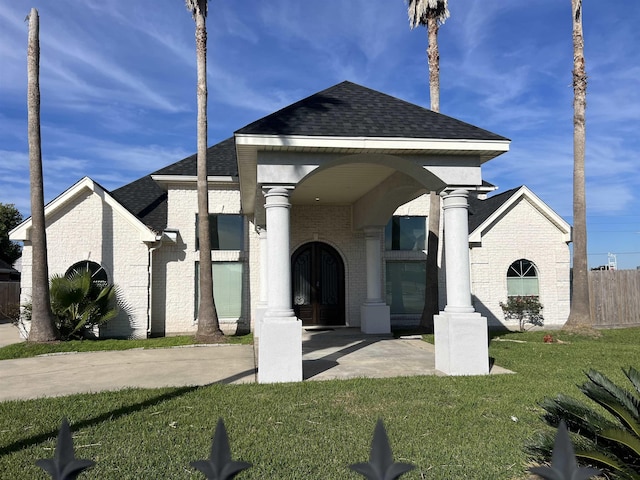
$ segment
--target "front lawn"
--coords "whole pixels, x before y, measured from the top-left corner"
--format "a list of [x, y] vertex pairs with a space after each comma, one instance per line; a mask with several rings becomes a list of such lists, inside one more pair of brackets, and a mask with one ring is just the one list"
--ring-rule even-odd
[[[179, 336], [143, 339], [120, 340], [116, 339], [90, 340], [73, 340], [42, 344], [26, 342], [13, 344], [0, 348], [0, 360], [34, 357], [38, 355], [66, 352], [77, 352], [123, 350], [139, 348], [165, 348], [195, 344], [195, 339], [193, 335], [189, 336]], [[254, 338], [251, 334], [236, 336], [225, 336], [225, 342], [232, 344], [251, 344]]]
[[207, 458], [217, 418], [224, 417], [230, 439], [233, 458], [254, 463], [254, 467], [239, 475], [238, 479], [332, 479], [363, 478], [345, 468], [351, 463], [367, 461], [372, 433], [378, 417], [385, 421], [396, 461], [413, 463], [418, 467], [402, 479], [527, 479], [524, 443], [535, 431], [545, 428], [538, 403], [544, 397], [563, 392], [583, 399], [576, 386], [584, 381], [584, 370], [596, 368], [626, 386], [621, 367], [639, 366], [640, 329], [606, 330], [600, 339], [574, 337], [558, 332], [550, 333], [567, 343], [544, 344], [544, 332], [506, 334], [492, 340], [490, 351], [497, 364], [518, 373], [480, 377], [422, 377], [311, 382], [279, 385], [213, 385], [205, 387], [126, 391], [17, 402], [0, 403], [0, 470], [2, 478], [23, 479], [48, 478], [33, 464], [36, 459], [53, 457], [54, 439], [63, 416], [69, 417], [78, 456], [99, 462], [96, 467], [79, 477], [89, 479], [195, 479], [204, 477], [189, 466], [189, 461]]

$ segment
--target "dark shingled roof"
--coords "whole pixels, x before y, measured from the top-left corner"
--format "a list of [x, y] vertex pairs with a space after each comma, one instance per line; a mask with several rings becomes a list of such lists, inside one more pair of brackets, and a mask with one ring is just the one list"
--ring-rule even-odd
[[[235, 145], [235, 138], [231, 137], [207, 149], [207, 176], [238, 176]], [[174, 175], [197, 176], [197, 153], [186, 158], [152, 173], [152, 175]]]
[[288, 135], [313, 136], [422, 138], [432, 139], [507, 140], [506, 138], [455, 119], [351, 82], [345, 81], [293, 104], [246, 126], [235, 132], [239, 134]]
[[[197, 153], [115, 190], [111, 192], [112, 196], [145, 224], [157, 232], [162, 232], [167, 226], [167, 193], [152, 179], [150, 175], [172, 175], [197, 176]], [[232, 137], [221, 142], [207, 149], [207, 164], [208, 176], [238, 176], [235, 152], [235, 139]]]
[[111, 192], [111, 196], [138, 218], [146, 225], [159, 233], [163, 231], [167, 225], [167, 193], [148, 175]]
[[512, 197], [521, 187], [517, 187], [497, 195], [495, 195], [484, 200], [481, 200], [474, 196], [470, 196], [468, 199], [469, 207], [469, 234], [477, 228]]

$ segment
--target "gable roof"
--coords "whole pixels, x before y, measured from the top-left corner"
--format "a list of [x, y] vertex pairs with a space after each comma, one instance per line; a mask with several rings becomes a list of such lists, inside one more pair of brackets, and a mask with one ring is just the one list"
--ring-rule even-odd
[[[149, 228], [142, 223], [140, 219], [127, 209], [112, 196], [109, 192], [96, 182], [88, 177], [84, 177], [75, 184], [45, 206], [45, 217], [54, 213], [87, 189], [88, 190], [100, 196], [102, 200], [111, 206], [116, 212], [122, 216], [139, 232], [141, 241], [146, 242], [151, 242], [155, 241], [156, 237], [155, 233]], [[29, 239], [32, 226], [32, 218], [30, 217], [12, 230], [10, 233], [10, 240], [24, 241]]]
[[[197, 154], [194, 154], [177, 162], [162, 168], [148, 175], [112, 191], [113, 197], [145, 224], [160, 233], [167, 228], [167, 192], [157, 183], [158, 177], [182, 177], [197, 178]], [[231, 137], [207, 149], [207, 173], [209, 177], [238, 177], [235, 151], [235, 139]]]
[[485, 140], [508, 141], [506, 138], [453, 118], [348, 81], [346, 81], [310, 96], [239, 129], [235, 134], [342, 137], [371, 137], [464, 140]]
[[[237, 177], [238, 173], [238, 169], [236, 159], [236, 151], [235, 138], [231, 137], [207, 149], [207, 176], [230, 176]], [[152, 173], [151, 176], [170, 175], [197, 176], [197, 153]]]
[[502, 193], [483, 200], [469, 197], [469, 243], [480, 243], [482, 240], [482, 234], [487, 229], [521, 199], [526, 198], [532, 206], [542, 213], [550, 222], [554, 224], [562, 234], [565, 242], [571, 242], [571, 226], [537, 196], [527, 187], [523, 186], [506, 191]]
[[161, 232], [167, 227], [167, 192], [160, 187], [149, 174], [111, 192], [114, 199], [146, 225], [157, 232]]

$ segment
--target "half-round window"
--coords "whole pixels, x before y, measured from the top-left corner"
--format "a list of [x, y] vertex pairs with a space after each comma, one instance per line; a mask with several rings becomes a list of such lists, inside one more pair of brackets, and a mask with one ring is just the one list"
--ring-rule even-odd
[[88, 271], [91, 273], [91, 277], [94, 283], [104, 284], [108, 284], [108, 277], [107, 273], [103, 267], [97, 263], [87, 260], [76, 263], [71, 266], [65, 273], [65, 277], [69, 278], [70, 277], [76, 274]]
[[507, 282], [508, 296], [539, 296], [539, 286], [537, 269], [531, 261], [524, 259], [520, 259], [510, 265], [507, 272]]

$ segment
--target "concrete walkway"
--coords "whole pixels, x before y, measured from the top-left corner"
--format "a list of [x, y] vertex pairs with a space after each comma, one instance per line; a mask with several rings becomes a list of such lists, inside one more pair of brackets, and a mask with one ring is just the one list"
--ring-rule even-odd
[[[255, 382], [257, 370], [253, 345], [208, 345], [156, 349], [58, 354], [24, 359], [0, 361], [0, 401], [28, 399], [113, 390], [130, 387], [149, 388], [186, 386], [219, 383], [235, 384]], [[303, 375], [305, 380], [343, 379], [361, 377], [374, 378], [436, 374], [433, 346], [422, 341], [417, 337], [394, 339], [388, 336], [365, 336], [356, 329], [341, 328], [333, 330], [303, 330]], [[4, 325], [0, 325], [0, 339], [11, 334]], [[491, 373], [501, 373], [500, 367], [494, 367]]]

